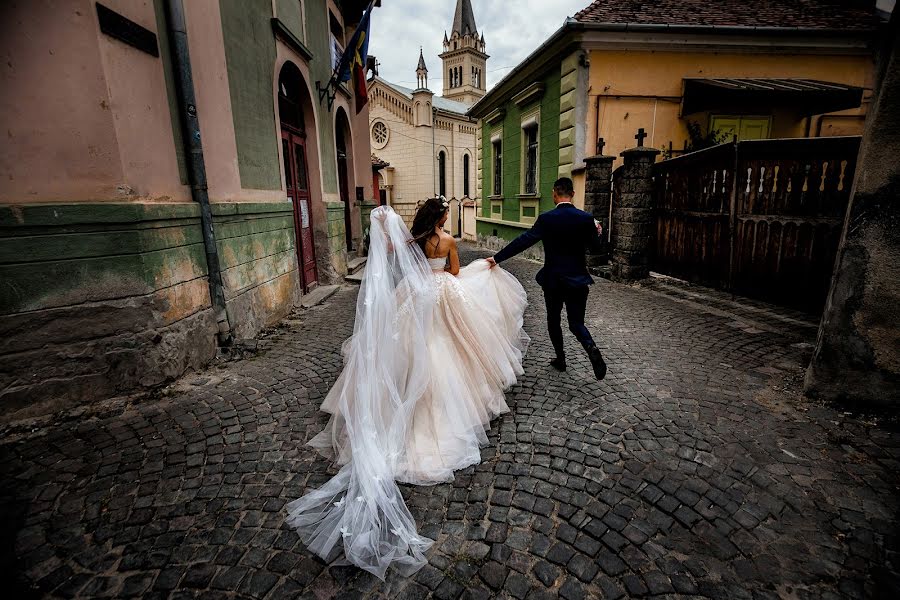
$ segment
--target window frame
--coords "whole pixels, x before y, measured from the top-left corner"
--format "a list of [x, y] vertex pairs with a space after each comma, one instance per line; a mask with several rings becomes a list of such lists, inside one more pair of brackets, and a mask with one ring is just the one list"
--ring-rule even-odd
[[503, 144], [502, 135], [496, 138], [491, 138], [491, 165], [492, 184], [491, 188], [492, 192], [491, 196], [497, 196], [502, 197], [503, 193]]
[[[522, 113], [520, 120], [520, 131], [521, 138], [519, 195], [530, 198], [540, 197], [541, 132], [540, 105], [533, 109]], [[528, 167], [529, 153], [529, 134], [534, 131], [534, 150], [533, 189], [529, 190], [529, 171]]]

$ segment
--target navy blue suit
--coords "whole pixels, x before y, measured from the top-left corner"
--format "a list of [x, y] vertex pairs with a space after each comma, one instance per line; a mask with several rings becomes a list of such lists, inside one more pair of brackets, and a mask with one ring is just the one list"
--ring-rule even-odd
[[593, 216], [569, 203], [561, 203], [554, 209], [540, 215], [531, 229], [520, 235], [494, 256], [495, 261], [499, 263], [520, 253], [539, 241], [543, 242], [545, 262], [535, 278], [544, 291], [547, 309], [548, 331], [558, 359], [564, 359], [563, 343], [561, 325], [561, 311], [565, 304], [569, 328], [588, 352], [595, 344], [584, 323], [584, 318], [589, 286], [594, 282], [587, 269], [586, 256], [588, 252], [599, 253], [602, 249], [602, 241], [597, 232]]

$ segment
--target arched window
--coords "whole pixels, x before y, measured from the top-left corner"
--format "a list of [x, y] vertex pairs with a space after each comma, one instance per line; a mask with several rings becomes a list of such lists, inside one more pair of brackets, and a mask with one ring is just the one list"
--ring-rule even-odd
[[452, 69], [448, 69], [448, 83], [449, 87], [453, 87], [453, 71]]
[[439, 178], [439, 195], [446, 196], [446, 154], [443, 150], [439, 152], [438, 158]]
[[468, 154], [465, 154], [463, 158], [463, 193], [464, 197], [469, 197], [470, 193], [470, 159]]
[[286, 63], [279, 74], [278, 101], [280, 121], [302, 132], [305, 128], [303, 111], [299, 101], [303, 87], [301, 73], [293, 63]]

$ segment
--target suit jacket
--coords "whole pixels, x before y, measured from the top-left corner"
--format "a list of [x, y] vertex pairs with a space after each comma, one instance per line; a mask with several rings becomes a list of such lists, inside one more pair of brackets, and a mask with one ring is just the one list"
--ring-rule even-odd
[[586, 256], [587, 252], [598, 253], [602, 251], [602, 241], [597, 232], [593, 217], [588, 213], [578, 209], [570, 203], [560, 203], [556, 208], [540, 215], [531, 229], [520, 235], [494, 256], [495, 261], [499, 263], [520, 253], [540, 241], [543, 242], [545, 261], [536, 278], [538, 283], [543, 287], [551, 288], [560, 287], [576, 287], [589, 285], [594, 282], [587, 269]]

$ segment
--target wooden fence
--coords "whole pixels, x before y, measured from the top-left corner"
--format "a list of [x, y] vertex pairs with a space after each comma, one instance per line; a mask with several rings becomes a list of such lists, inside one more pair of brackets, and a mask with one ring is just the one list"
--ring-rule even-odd
[[825, 300], [852, 186], [860, 137], [833, 137], [825, 138], [746, 141], [724, 144], [657, 163], [654, 172], [656, 238], [651, 253], [651, 268], [659, 272], [806, 310], [820, 311]]

